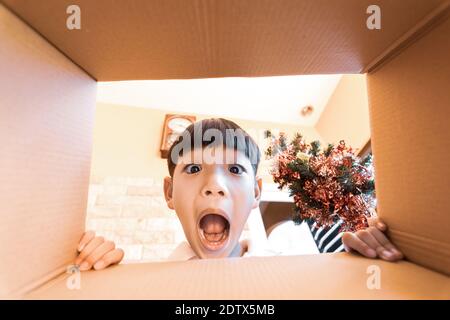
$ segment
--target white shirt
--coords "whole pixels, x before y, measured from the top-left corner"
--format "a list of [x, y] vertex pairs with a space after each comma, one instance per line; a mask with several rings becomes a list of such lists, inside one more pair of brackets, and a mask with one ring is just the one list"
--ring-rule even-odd
[[[183, 242], [179, 244], [175, 250], [171, 253], [167, 259], [169, 261], [185, 261], [198, 258], [196, 254], [191, 247], [187, 241], [183, 241]], [[243, 257], [258, 256], [270, 256], [279, 255], [282, 253], [273, 250], [267, 247], [257, 248], [253, 245], [252, 241], [246, 240], [248, 244], [248, 250], [244, 253]]]

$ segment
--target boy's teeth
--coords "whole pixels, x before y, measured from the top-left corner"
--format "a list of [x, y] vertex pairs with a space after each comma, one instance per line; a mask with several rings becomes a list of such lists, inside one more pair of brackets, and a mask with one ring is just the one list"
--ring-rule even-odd
[[227, 231], [226, 231], [219, 233], [208, 233], [204, 231], [204, 235], [207, 241], [212, 242], [219, 242], [227, 235]]
[[207, 233], [205, 232], [204, 234], [206, 239], [209, 241], [213, 242], [217, 242], [221, 240], [224, 234], [224, 232], [220, 233]]

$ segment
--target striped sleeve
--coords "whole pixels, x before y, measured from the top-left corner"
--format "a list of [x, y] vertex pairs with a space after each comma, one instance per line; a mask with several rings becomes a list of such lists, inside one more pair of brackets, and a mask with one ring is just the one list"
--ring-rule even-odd
[[335, 224], [329, 227], [323, 227], [317, 228], [316, 223], [310, 220], [306, 220], [314, 240], [318, 248], [319, 252], [323, 253], [327, 253], [340, 252], [345, 251], [344, 246], [342, 242], [342, 232], [339, 232], [342, 221], [340, 220]]

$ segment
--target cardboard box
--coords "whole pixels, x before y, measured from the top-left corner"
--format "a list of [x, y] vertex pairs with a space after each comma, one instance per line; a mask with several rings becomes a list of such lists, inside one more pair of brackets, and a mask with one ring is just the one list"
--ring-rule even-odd
[[[366, 27], [367, 9], [371, 1], [200, 1], [128, 1], [109, 5], [108, 1], [76, 1], [81, 9], [81, 30], [66, 29], [67, 8], [73, 2], [52, 0], [35, 2], [19, 0], [3, 0], [0, 9], [0, 201], [2, 207], [0, 214], [0, 296], [6, 298], [160, 298], [248, 299], [321, 298], [450, 298], [450, 242], [448, 182], [450, 178], [450, 131], [448, 126], [450, 98], [448, 54], [450, 47], [449, 1], [376, 1], [382, 11], [381, 30], [370, 30]], [[82, 272], [80, 290], [70, 290], [71, 275], [65, 271], [76, 256], [76, 246], [84, 227], [91, 152], [96, 80], [162, 79], [331, 73], [359, 73], [368, 72], [368, 88], [379, 212], [390, 227], [390, 236], [405, 254], [406, 261], [391, 263], [359, 257], [348, 253], [284, 257], [263, 257], [130, 265], [119, 265], [101, 272]], [[374, 271], [380, 272], [381, 288], [371, 288], [370, 277]]]

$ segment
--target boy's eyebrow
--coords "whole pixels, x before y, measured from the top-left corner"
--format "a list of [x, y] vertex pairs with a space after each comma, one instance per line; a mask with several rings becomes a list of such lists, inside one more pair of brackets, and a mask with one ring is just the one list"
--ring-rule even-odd
[[[213, 165], [239, 165], [246, 168], [252, 166], [240, 161], [232, 161], [234, 162], [224, 163], [213, 163]], [[212, 165], [211, 163], [197, 162], [190, 161], [188, 162], [181, 162], [180, 164], [184, 167], [188, 165]]]
[[236, 161], [232, 163], [229, 164], [237, 164], [242, 166], [245, 167], [250, 166], [248, 164], [240, 162], [241, 161]]
[[[228, 158], [227, 157], [225, 152], [221, 155], [223, 156], [222, 161], [219, 162], [221, 163], [214, 163], [216, 164], [225, 165], [238, 164], [244, 167], [248, 167], [252, 165], [250, 161], [244, 161], [248, 160], [246, 156], [244, 160], [242, 159], [242, 155], [241, 157], [236, 154], [233, 154], [230, 160], [233, 160], [231, 161], [226, 161], [230, 159]], [[212, 164], [210, 163], [205, 163], [208, 161], [203, 158], [203, 153], [201, 153], [201, 155], [197, 157], [193, 154], [191, 154], [187, 157], [183, 156], [178, 159], [178, 164], [184, 165], [193, 164], [201, 165], [204, 164]], [[216, 157], [215, 160], [217, 159]]]

